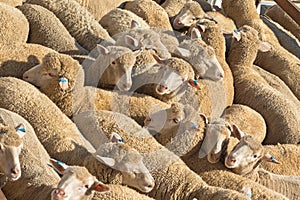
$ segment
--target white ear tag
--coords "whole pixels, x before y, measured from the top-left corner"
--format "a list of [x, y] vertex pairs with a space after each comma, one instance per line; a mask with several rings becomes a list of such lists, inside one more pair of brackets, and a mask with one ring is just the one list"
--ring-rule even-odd
[[68, 84], [68, 79], [63, 77], [61, 78], [59, 78], [59, 86], [60, 86], [62, 90], [64, 90], [68, 89], [69, 85]]

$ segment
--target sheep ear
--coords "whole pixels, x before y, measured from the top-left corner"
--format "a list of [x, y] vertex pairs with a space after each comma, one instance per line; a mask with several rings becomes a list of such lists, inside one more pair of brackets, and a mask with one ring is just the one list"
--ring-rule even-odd
[[62, 162], [54, 159], [52, 158], [50, 158], [50, 162], [52, 167], [60, 174], [64, 174], [63, 173], [69, 166]]
[[186, 58], [191, 56], [191, 52], [187, 49], [185, 49], [180, 47], [176, 47], [177, 50], [180, 55], [180, 56], [185, 57], [186, 57]]
[[241, 37], [241, 35], [239, 31], [235, 29], [232, 34], [232, 37], [236, 39], [238, 41], [240, 41]]
[[152, 54], [153, 58], [156, 60], [158, 64], [165, 65], [166, 64], [166, 60], [165, 59], [161, 59], [160, 57], [155, 54]]
[[206, 126], [209, 122], [207, 118], [204, 114], [201, 113], [199, 114], [200, 116], [204, 121], [204, 122]]
[[193, 87], [197, 89], [200, 89], [200, 87], [199, 83], [197, 79], [189, 79], [188, 83]]
[[95, 181], [91, 187], [90, 186], [90, 190], [94, 190], [100, 192], [106, 192], [110, 190], [110, 188], [106, 185], [99, 181]]
[[111, 142], [116, 143], [123, 143], [124, 141], [120, 135], [114, 132], [113, 131], [110, 138]]
[[99, 44], [97, 44], [97, 49], [99, 53], [103, 55], [107, 55], [109, 52], [109, 50], [103, 46]]
[[59, 85], [62, 90], [67, 90], [69, 87], [68, 79], [64, 77], [60, 77], [62, 78], [59, 78]]
[[3, 152], [5, 148], [3, 144], [1, 142], [0, 145], [0, 153], [4, 153]]
[[271, 44], [267, 42], [260, 42], [259, 45], [259, 51], [263, 52], [267, 52], [271, 50]]
[[125, 36], [125, 41], [126, 45], [130, 46], [129, 47], [134, 49], [138, 47], [139, 43], [138, 40], [137, 40], [134, 38], [128, 35]]
[[110, 167], [113, 167], [114, 166], [116, 162], [115, 163], [115, 159], [107, 157], [99, 156], [101, 155], [96, 155], [97, 160], [98, 160], [102, 163]]
[[131, 29], [140, 29], [141, 27], [141, 26], [137, 21], [133, 20], [131, 22]]
[[234, 137], [240, 140], [241, 138], [245, 136], [245, 133], [239, 129], [239, 127], [234, 124], [232, 126], [232, 131], [231, 132], [233, 137]]
[[282, 163], [275, 159], [273, 156], [268, 153], [266, 153], [262, 158], [263, 160], [274, 163], [278, 164], [282, 164]]
[[26, 133], [26, 129], [23, 123], [22, 123], [18, 125], [15, 129], [20, 138], [24, 138], [23, 137]]
[[[191, 38], [193, 39], [197, 38], [202, 39], [202, 36], [200, 32], [197, 28], [193, 27], [191, 31]], [[202, 27], [202, 25], [198, 25], [199, 29], [200, 27], [203, 32], [205, 31], [205, 27]]]

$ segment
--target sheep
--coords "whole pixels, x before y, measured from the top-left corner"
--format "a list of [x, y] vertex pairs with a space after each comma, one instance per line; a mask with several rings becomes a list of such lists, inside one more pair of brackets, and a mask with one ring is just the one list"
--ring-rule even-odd
[[278, 39], [279, 43], [287, 50], [298, 58], [300, 58], [300, 43], [298, 39], [288, 31], [284, 29], [281, 25], [273, 21], [269, 18], [265, 16], [261, 16], [262, 21], [271, 29]]
[[[51, 195], [50, 196], [51, 191], [56, 184], [59, 180], [59, 176], [57, 174], [52, 168], [48, 166], [48, 162], [49, 156], [45, 149], [39, 141], [37, 137], [33, 128], [29, 122], [19, 115], [15, 113], [5, 109], [1, 108], [0, 113], [1, 123], [5, 123], [10, 127], [19, 127], [19, 132], [23, 131], [24, 137], [22, 138], [23, 142], [23, 146], [22, 150], [20, 154], [20, 162], [21, 170], [22, 174], [19, 179], [13, 182], [9, 181], [2, 189], [8, 200], [9, 199], [37, 199], [50, 199]], [[18, 125], [23, 124], [23, 127]]]
[[54, 14], [48, 10], [42, 7], [37, 5], [28, 4], [24, 4], [18, 7], [26, 17], [29, 22], [30, 30], [28, 42], [33, 43], [40, 44], [62, 53], [73, 54], [88, 54], [87, 50], [83, 49], [80, 45], [76, 43], [75, 39], [72, 37], [64, 26]]
[[172, 18], [176, 16], [180, 11], [186, 2], [187, 0], [168, 0], [164, 1], [161, 5], [165, 10], [167, 13], [170, 19], [171, 18]]
[[0, 75], [1, 77], [6, 76], [10, 76], [20, 78], [22, 78], [24, 72], [28, 70], [32, 67], [42, 62], [42, 58], [47, 54], [55, 51], [51, 49], [46, 47], [36, 44], [21, 43], [16, 45], [14, 44], [8, 46], [4, 46], [0, 47], [1, 54], [0, 55]]
[[103, 16], [112, 10], [120, 6], [125, 2], [128, 2], [125, 0], [116, 0], [112, 1], [108, 0], [104, 0], [100, 1], [96, 0], [88, 0], [90, 1], [82, 0], [77, 0], [77, 1], [80, 5], [88, 10], [93, 16], [97, 21], [100, 21]]
[[[100, 199], [131, 199], [153, 199], [137, 192], [124, 186], [111, 184], [107, 185], [102, 183], [95, 178], [86, 168], [78, 166], [69, 166], [61, 162], [54, 159], [50, 159], [51, 164], [56, 170], [58, 172], [63, 175], [58, 185], [61, 186], [61, 188], [58, 188], [52, 191], [52, 194], [54, 197], [63, 194], [66, 196], [67, 193], [72, 193], [68, 196], [75, 200], [74, 192], [78, 189], [78, 192], [85, 192], [84, 194], [75, 196], [79, 197], [83, 197], [80, 199], [95, 199], [93, 200]], [[83, 188], [88, 186], [90, 187], [86, 190]], [[67, 189], [63, 190], [65, 193], [62, 192], [62, 187]], [[78, 183], [82, 186], [78, 188]], [[92, 194], [91, 191], [95, 191], [93, 190], [97, 191]]]
[[64, 0], [60, 1], [44, 0], [43, 1], [37, 0], [26, 0], [27, 3], [40, 5], [54, 13], [59, 19], [69, 32], [82, 47], [89, 51], [95, 48], [97, 43], [104, 41], [113, 43], [114, 41], [109, 35], [107, 31], [99, 24], [87, 10], [80, 6], [80, 4], [74, 0]]
[[165, 30], [172, 30], [172, 27], [169, 21], [168, 15], [167, 13], [162, 7], [152, 0], [135, 0], [133, 1], [127, 2], [124, 7], [124, 9], [128, 10], [134, 13], [142, 18], [148, 23], [150, 27], [156, 27], [161, 28]]
[[252, 27], [258, 31], [261, 41], [270, 43], [273, 47], [267, 52], [259, 52], [255, 60], [255, 64], [275, 75], [281, 78], [287, 85], [299, 100], [300, 98], [300, 84], [298, 80], [300, 76], [299, 63], [299, 59], [290, 53], [281, 46], [273, 32], [265, 25], [259, 17], [255, 7], [254, 1], [238, 1], [224, 0], [222, 2], [222, 6], [226, 14], [235, 21], [237, 27], [241, 27], [243, 25], [248, 25]]
[[[37, 136], [51, 157], [67, 162], [73, 165], [83, 165], [101, 181], [105, 183], [113, 183], [124, 184], [141, 189], [143, 186], [137, 184], [138, 179], [144, 179], [146, 182], [148, 176], [137, 176], [139, 177], [126, 176], [128, 172], [121, 172], [110, 167], [105, 161], [105, 159], [100, 161], [92, 154], [95, 150], [88, 141], [86, 141], [72, 121], [60, 111], [58, 107], [47, 97], [32, 85], [16, 78], [4, 77], [0, 79], [1, 97], [1, 103], [0, 107], [6, 108], [19, 114], [29, 121], [34, 128]], [[123, 160], [125, 164], [130, 161]], [[127, 166], [132, 166], [129, 162]], [[134, 164], [134, 168], [139, 167]], [[28, 97], [31, 100], [28, 102]], [[24, 101], [27, 102], [25, 106]]]
[[263, 145], [256, 140], [250, 135], [246, 135], [242, 132], [236, 127], [234, 127], [234, 136], [238, 138], [239, 142], [234, 146], [233, 150], [229, 151], [225, 158], [224, 162], [225, 166], [229, 168], [236, 173], [248, 177], [255, 179], [259, 183], [275, 191], [284, 195], [290, 199], [298, 199], [300, 194], [297, 192], [299, 187], [300, 181], [300, 176], [286, 176], [274, 174], [269, 172], [265, 170], [259, 166], [262, 161], [266, 161], [278, 164], [282, 164], [278, 161], [264, 149]]
[[84, 167], [80, 166], [69, 166], [66, 164], [61, 162], [54, 159], [50, 159], [51, 166], [62, 176], [58, 184], [57, 183], [58, 187], [51, 191], [51, 200], [65, 199], [68, 200], [70, 199], [75, 200], [84, 200], [91, 199], [95, 191], [104, 193], [110, 190], [108, 186], [97, 180], [97, 178], [90, 174], [88, 170]]
[[[209, 46], [213, 47], [218, 61], [222, 67], [224, 72], [223, 84], [224, 86], [226, 96], [226, 100], [225, 105], [228, 106], [232, 105], [234, 96], [233, 79], [232, 73], [226, 61], [225, 55], [226, 49], [225, 39], [224, 37], [221, 28], [213, 21], [204, 19], [198, 21], [195, 26], [200, 32], [203, 39]], [[192, 32], [193, 28], [189, 30], [192, 30], [189, 32]]]
[[189, 62], [193, 66], [196, 76], [205, 79], [205, 78], [210, 79], [214, 81], [220, 81], [224, 76], [224, 72], [221, 66], [216, 57], [214, 49], [210, 46], [200, 39], [201, 35], [197, 29], [193, 29], [192, 37], [181, 42], [174, 53], [173, 51], [174, 56], [182, 58]]
[[[90, 137], [91, 141], [96, 145], [102, 141], [102, 134], [107, 136], [112, 132], [118, 133], [127, 144], [142, 154], [146, 165], [155, 180], [155, 187], [149, 194], [150, 197], [157, 199], [190, 199], [194, 198], [201, 199], [213, 198], [213, 196], [218, 199], [221, 198], [244, 198], [244, 196], [231, 191], [213, 187], [207, 185], [194, 173], [176, 156], [158, 143], [156, 141], [147, 130], [142, 128], [131, 119], [119, 113], [102, 110], [96, 111], [84, 112], [75, 116], [74, 120], [82, 133], [86, 133], [85, 137]], [[93, 124], [93, 126], [88, 126], [85, 124]], [[180, 187], [184, 185], [184, 188]]]
[[102, 17], [102, 18], [99, 22], [109, 33], [111, 36], [115, 36], [123, 32], [125, 32], [131, 29], [131, 24], [132, 20], [134, 20], [139, 23], [141, 27], [145, 28], [149, 28], [149, 27], [148, 23], [134, 13], [130, 11], [118, 8], [115, 8]]
[[174, 29], [180, 30], [181, 29], [185, 27], [189, 27], [196, 23], [198, 20], [205, 19], [210, 19], [212, 20], [219, 25], [223, 33], [228, 33], [232, 32], [232, 30], [236, 29], [234, 22], [229, 18], [225, 17], [221, 12], [213, 11], [205, 13], [201, 7], [200, 4], [195, 1], [188, 0], [185, 4], [178, 15], [174, 18], [173, 25]]
[[266, 10], [267, 11], [263, 14], [269, 17], [274, 21], [278, 23], [287, 30], [291, 32], [299, 41], [300, 39], [300, 35], [299, 31], [300, 27], [283, 9], [279, 6], [277, 5], [275, 5]]
[[139, 51], [134, 53], [129, 49], [125, 47], [119, 46], [108, 46], [107, 48], [103, 46], [98, 44], [97, 48], [99, 55], [96, 59], [91, 65], [85, 66], [84, 61], [82, 65], [84, 69], [85, 73], [85, 85], [113, 89], [108, 87], [116, 87], [122, 91], [128, 91], [131, 87], [132, 83], [131, 76], [132, 69], [136, 61], [136, 57], [139, 53]]
[[[206, 181], [211, 185], [222, 187], [224, 188], [236, 190], [240, 192], [243, 185], [249, 184], [255, 190], [252, 195], [256, 198], [271, 198], [269, 197], [265, 197], [266, 194], [275, 195], [266, 188], [262, 187], [253, 181], [247, 180], [247, 179], [236, 175], [226, 170], [225, 166], [220, 166], [218, 163], [214, 165], [207, 163], [207, 159], [198, 159], [198, 153], [200, 149], [202, 150], [203, 146], [206, 145], [207, 150], [219, 149], [218, 144], [215, 144], [214, 141], [203, 140], [206, 131], [206, 134], [205, 139], [209, 133], [211, 139], [211, 134], [215, 134], [220, 143], [219, 143], [222, 147], [223, 140], [229, 137], [231, 133], [225, 125], [224, 119], [222, 120], [215, 120], [209, 124], [203, 123], [206, 121], [204, 117], [187, 105], [183, 106], [178, 104], [172, 104], [170, 108], [165, 110], [161, 110], [151, 115], [145, 121], [145, 126], [155, 138], [169, 149], [181, 157], [189, 167], [202, 177], [205, 177]], [[207, 152], [209, 162], [212, 162], [215, 157], [209, 157], [215, 155]], [[224, 137], [219, 133], [223, 133], [225, 137]], [[276, 194], [276, 199], [280, 196]], [[222, 182], [218, 182], [221, 178]], [[206, 130], [204, 128], [206, 125]]]
[[20, 5], [22, 5], [23, 1], [24, 0], [1, 0], [2, 3], [5, 3], [11, 6], [16, 7]]
[[0, 38], [0, 42], [1, 46], [5, 45], [9, 45], [19, 43], [24, 43], [27, 41], [29, 32], [29, 24], [26, 18], [22, 13], [21, 11], [5, 3], [0, 3], [1, 27], [0, 32], [1, 37]]
[[[5, 123], [4, 119], [1, 119], [0, 130], [1, 131], [0, 138], [0, 152], [1, 156], [0, 157], [1, 169], [0, 169], [4, 176], [5, 182], [9, 179], [13, 181], [14, 181], [18, 180], [21, 176], [21, 170], [19, 156], [21, 152], [23, 145], [22, 139], [26, 132], [26, 131], [23, 124], [20, 124], [14, 128], [11, 127]], [[2, 109], [0, 110], [3, 114], [1, 115], [9, 114], [6, 110]], [[3, 185], [0, 186], [3, 187]]]
[[[283, 88], [288, 88], [281, 82], [277, 82], [284, 86], [279, 86], [272, 87], [274, 82], [270, 81], [271, 76], [268, 81], [263, 77], [267, 74], [262, 75], [258, 72], [263, 69], [257, 69], [257, 67], [253, 66], [253, 62], [256, 56], [258, 49], [265, 51], [271, 47], [266, 43], [262, 43], [258, 37], [258, 32], [249, 26], [246, 25], [242, 27], [238, 34], [240, 38], [239, 41], [235, 40], [233, 42], [229, 53], [228, 62], [234, 76], [235, 94], [235, 102], [249, 106], [260, 113], [265, 119], [268, 129], [264, 144], [289, 143], [298, 143], [300, 138], [298, 129], [300, 121], [299, 114], [299, 103], [291, 99], [292, 97], [291, 92], [287, 92], [283, 93], [281, 92]], [[289, 93], [289, 99], [284, 93]]]
[[[35, 85], [55, 103], [65, 114], [71, 118], [78, 113], [90, 110], [111, 110], [129, 115], [137, 121], [137, 122], [142, 123], [152, 106], [157, 105], [161, 106], [162, 108], [167, 107], [167, 104], [148, 96], [134, 93], [131, 96], [119, 94], [116, 92], [109, 91], [98, 88], [84, 86], [84, 75], [82, 67], [78, 63], [69, 56], [55, 53], [52, 53], [45, 56], [42, 65], [39, 65], [31, 69], [23, 74], [23, 79]], [[61, 77], [65, 82], [65, 83], [59, 80]], [[66, 86], [68, 86], [66, 90], [61, 89]], [[43, 70], [48, 73], [42, 74]], [[42, 84], [43, 79], [47, 79]], [[52, 77], [47, 74], [53, 75]]]
[[[115, 41], [116, 39], [115, 45], [128, 47], [129, 48], [134, 51], [136, 50], [147, 49], [151, 49], [155, 51], [157, 55], [163, 58], [169, 58], [172, 56], [171, 55], [166, 47], [162, 42], [160, 39], [160, 35], [154, 30], [148, 28], [144, 28], [140, 23], [132, 19], [131, 24], [131, 29], [127, 31], [114, 36]], [[129, 37], [132, 42], [128, 44], [128, 39]]]

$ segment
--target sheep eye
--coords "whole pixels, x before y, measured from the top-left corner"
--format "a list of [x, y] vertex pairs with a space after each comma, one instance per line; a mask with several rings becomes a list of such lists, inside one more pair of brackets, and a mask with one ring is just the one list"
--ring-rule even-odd
[[117, 63], [114, 61], [113, 60], [112, 65], [115, 65]]
[[174, 118], [173, 121], [174, 123], [178, 124], [179, 123], [179, 119], [178, 118]]
[[88, 189], [89, 187], [89, 185], [85, 185], [84, 187]]
[[257, 155], [252, 156], [255, 158], [257, 158]]
[[49, 73], [47, 74], [51, 77], [55, 77], [55, 75], [51, 73]]

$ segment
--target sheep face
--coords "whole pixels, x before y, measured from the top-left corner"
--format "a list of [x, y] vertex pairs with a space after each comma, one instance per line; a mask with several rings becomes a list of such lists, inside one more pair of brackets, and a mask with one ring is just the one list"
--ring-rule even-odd
[[205, 138], [202, 144], [201, 149], [199, 153], [199, 157], [201, 158], [205, 156], [207, 153], [207, 158], [210, 163], [215, 163], [219, 162], [222, 152], [222, 146], [224, 141], [230, 137], [231, 133], [231, 132], [228, 128], [224, 122], [221, 122], [217, 121], [206, 125], [206, 133]]
[[25, 129], [23, 125], [22, 124], [16, 127], [16, 131], [8, 126], [1, 124], [0, 125], [0, 165], [2, 172], [4, 172], [5, 176], [14, 181], [20, 178], [21, 176], [21, 170], [19, 156], [21, 152], [23, 145], [21, 138], [25, 135]]
[[179, 13], [175, 18], [173, 22], [173, 25], [174, 29], [180, 29], [184, 27], [188, 27], [195, 23], [197, 19], [198, 19], [205, 16], [205, 14], [200, 5], [196, 2], [190, 1], [192, 2], [187, 2], [184, 6], [180, 11]]
[[111, 142], [102, 145], [99, 147], [94, 155], [98, 160], [106, 165], [119, 171], [122, 173], [122, 183], [129, 186], [136, 188], [143, 192], [148, 193], [153, 189], [154, 185], [154, 180], [149, 171], [143, 162], [143, 158], [136, 150], [131, 148], [122, 142], [118, 143]]
[[183, 77], [174, 70], [169, 68], [165, 68], [163, 72], [162, 78], [156, 87], [156, 93], [160, 95], [169, 94], [172, 92], [173, 92], [179, 88], [186, 80], [188, 78]]
[[151, 114], [147, 116], [144, 122], [145, 127], [149, 130], [153, 130], [157, 132], [159, 132], [163, 130], [169, 130], [175, 128], [173, 127], [178, 127], [181, 122], [185, 117], [185, 114], [181, 105], [176, 103], [173, 103], [169, 109], [161, 110]]
[[175, 53], [177, 55], [183, 58], [189, 62], [193, 67], [196, 75], [204, 79], [209, 79], [215, 81], [219, 81], [223, 79], [224, 77], [224, 71], [217, 59], [213, 48], [200, 41], [196, 39], [197, 40], [191, 39], [193, 40], [188, 40], [184, 41], [176, 48]]
[[69, 166], [56, 160], [52, 159], [50, 161], [53, 167], [62, 175], [61, 179], [58, 184], [58, 187], [54, 189], [51, 193], [51, 200], [76, 200], [87, 199], [92, 193], [92, 191], [105, 192], [109, 190], [109, 187], [98, 181], [95, 177], [91, 175], [85, 167], [73, 166]]

